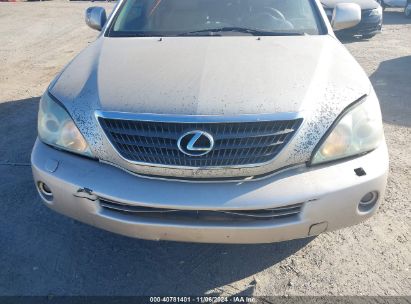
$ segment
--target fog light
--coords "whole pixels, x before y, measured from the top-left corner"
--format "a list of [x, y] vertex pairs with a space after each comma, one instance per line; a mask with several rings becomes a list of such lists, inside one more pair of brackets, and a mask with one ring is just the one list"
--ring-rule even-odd
[[375, 205], [378, 199], [378, 192], [374, 191], [372, 192], [370, 192], [364, 195], [360, 201], [358, 207], [361, 212], [365, 212], [371, 210]]
[[38, 187], [39, 191], [43, 198], [49, 201], [51, 201], [53, 197], [52, 191], [51, 190], [46, 184], [42, 182], [38, 182]]

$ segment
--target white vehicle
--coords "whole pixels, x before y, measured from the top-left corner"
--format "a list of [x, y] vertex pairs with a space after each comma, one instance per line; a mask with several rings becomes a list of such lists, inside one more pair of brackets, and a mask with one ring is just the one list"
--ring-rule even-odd
[[409, 0], [407, 2], [407, 3], [406, 7], [404, 11], [404, 13], [405, 17], [410, 18], [411, 18], [411, 1]]

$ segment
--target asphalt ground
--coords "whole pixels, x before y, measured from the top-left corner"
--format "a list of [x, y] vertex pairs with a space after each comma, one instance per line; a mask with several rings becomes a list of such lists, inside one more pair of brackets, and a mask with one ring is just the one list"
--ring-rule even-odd
[[[0, 244], [0, 295], [236, 295], [409, 295], [411, 288], [410, 202], [411, 192], [410, 172], [411, 164], [411, 23], [397, 10], [386, 10], [383, 33], [370, 40], [352, 40], [343, 42], [370, 76], [381, 102], [386, 137], [390, 153], [390, 176], [385, 200], [376, 216], [363, 224], [311, 238], [266, 245], [219, 245], [145, 241], [123, 237], [82, 224], [51, 211], [41, 203], [33, 183], [29, 162], [31, 149], [36, 137], [36, 118], [39, 98], [56, 73], [76, 54], [96, 37], [97, 32], [88, 29], [84, 23], [83, 11], [91, 3], [72, 3], [60, 1], [35, 3], [0, 3]], [[102, 3], [109, 11], [114, 4]]]

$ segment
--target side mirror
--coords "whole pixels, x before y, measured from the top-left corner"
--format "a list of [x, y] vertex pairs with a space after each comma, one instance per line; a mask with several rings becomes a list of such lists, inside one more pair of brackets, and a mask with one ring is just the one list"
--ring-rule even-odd
[[333, 30], [340, 30], [353, 27], [360, 23], [361, 19], [361, 9], [359, 5], [354, 3], [340, 3], [336, 5], [336, 6], [333, 12], [331, 23]]
[[91, 28], [100, 31], [104, 26], [107, 20], [106, 12], [104, 8], [100, 7], [91, 7], [86, 10], [85, 19], [87, 25]]

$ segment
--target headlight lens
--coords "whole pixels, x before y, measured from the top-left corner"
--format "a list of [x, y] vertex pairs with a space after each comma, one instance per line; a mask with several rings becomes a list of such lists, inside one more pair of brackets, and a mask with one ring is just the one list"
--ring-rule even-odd
[[378, 16], [382, 15], [383, 11], [381, 6], [377, 7], [379, 8], [374, 9], [370, 12], [370, 16]]
[[348, 157], [365, 153], [377, 148], [384, 138], [381, 113], [377, 97], [374, 92], [371, 95], [347, 112], [338, 122], [319, 147], [314, 152], [312, 159], [311, 164], [318, 164]]
[[68, 151], [92, 157], [92, 154], [88, 144], [65, 109], [62, 107], [51, 98], [48, 93], [45, 93], [41, 99], [39, 108], [38, 123], [38, 135], [41, 140], [46, 143]]

